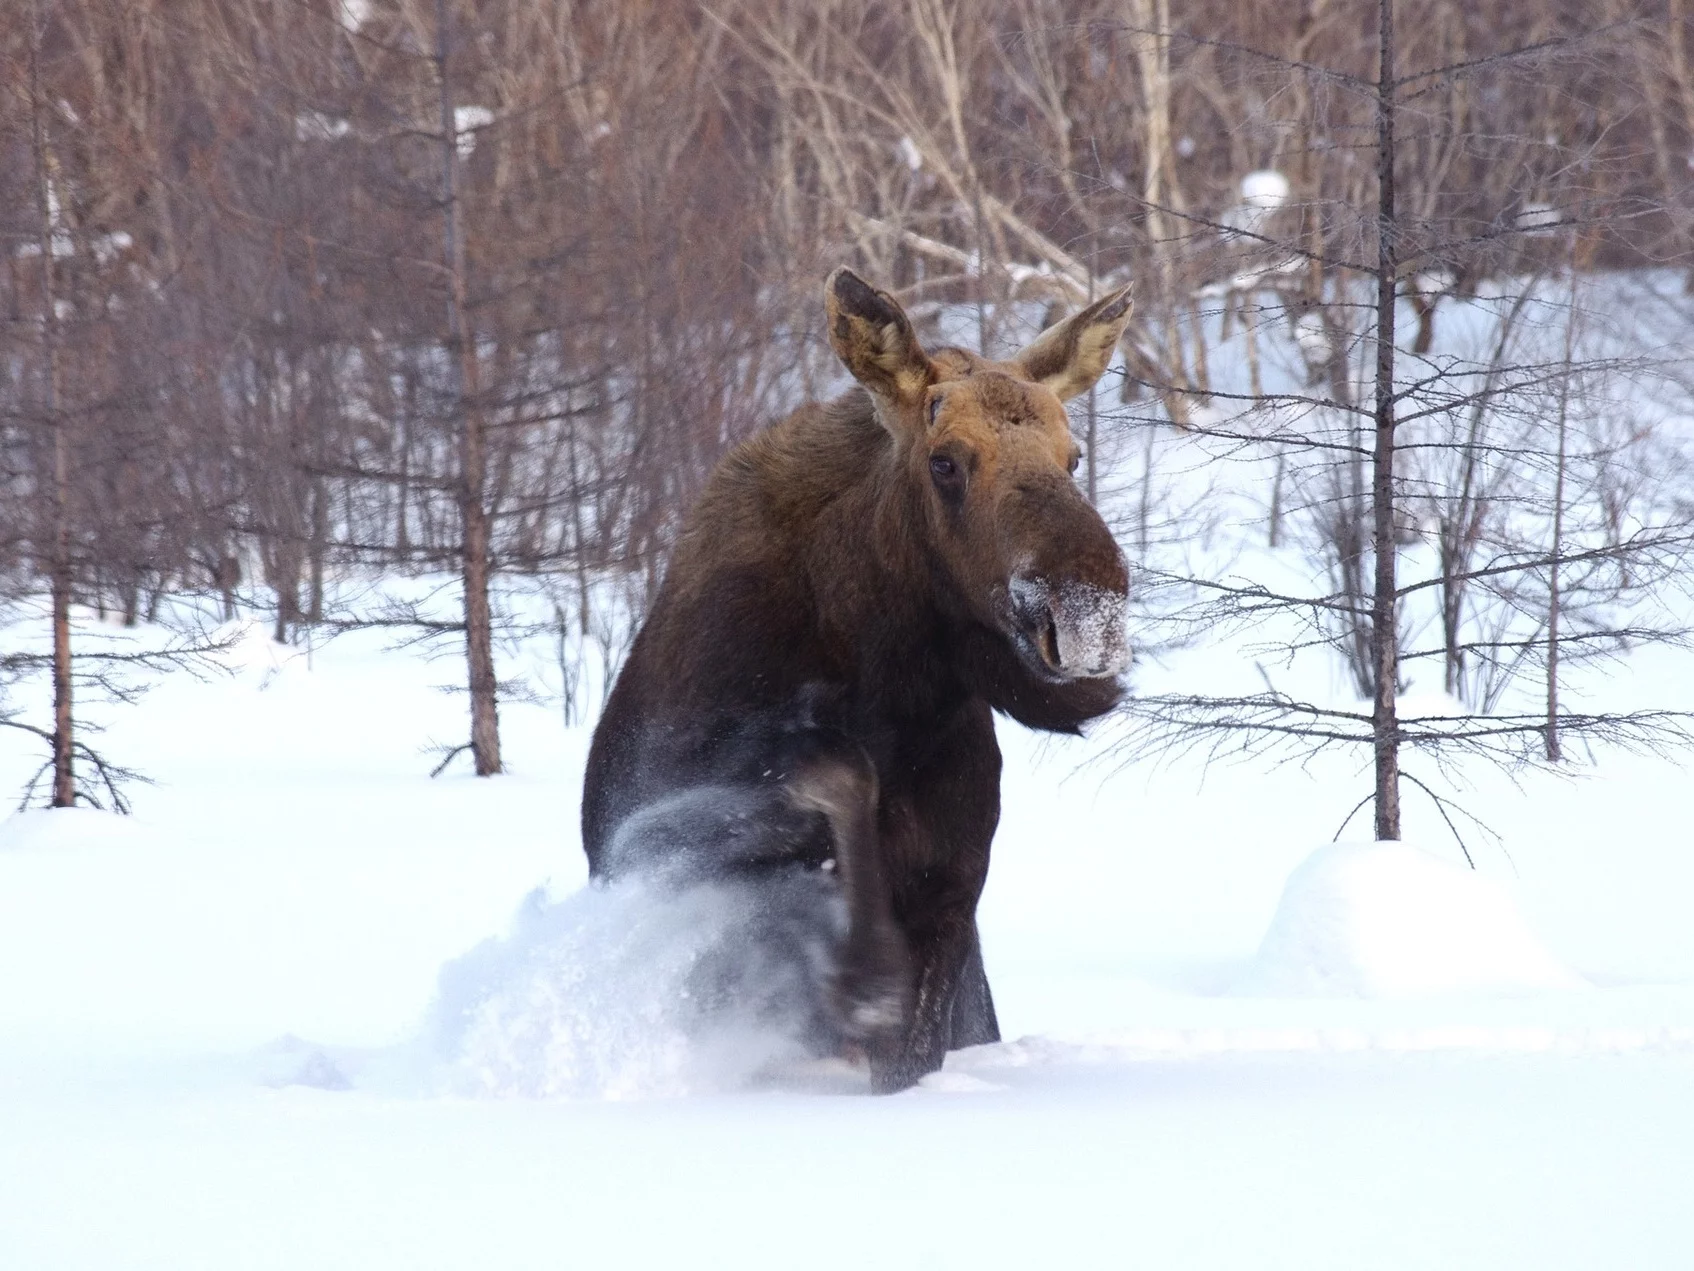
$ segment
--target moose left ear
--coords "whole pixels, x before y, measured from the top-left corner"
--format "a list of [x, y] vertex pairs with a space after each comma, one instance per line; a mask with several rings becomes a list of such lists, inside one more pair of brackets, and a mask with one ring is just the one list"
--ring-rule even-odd
[[844, 266], [834, 270], [824, 284], [828, 336], [832, 347], [849, 372], [887, 406], [907, 406], [917, 401], [934, 378], [934, 367], [916, 339], [909, 319], [891, 294], [873, 287]]
[[1028, 379], [1045, 386], [1063, 401], [1079, 395], [1094, 385], [1109, 363], [1113, 351], [1133, 311], [1132, 284], [1098, 300], [1077, 313], [1046, 330], [1015, 359]]

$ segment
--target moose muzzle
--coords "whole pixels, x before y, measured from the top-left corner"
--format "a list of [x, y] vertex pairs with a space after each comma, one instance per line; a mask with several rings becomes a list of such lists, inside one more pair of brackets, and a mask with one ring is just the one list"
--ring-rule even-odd
[[1131, 653], [1127, 635], [1127, 593], [1080, 580], [1055, 580], [1033, 575], [1014, 576], [1009, 588], [1018, 640], [1050, 676], [1060, 679], [1098, 678], [1122, 674], [1130, 665]]

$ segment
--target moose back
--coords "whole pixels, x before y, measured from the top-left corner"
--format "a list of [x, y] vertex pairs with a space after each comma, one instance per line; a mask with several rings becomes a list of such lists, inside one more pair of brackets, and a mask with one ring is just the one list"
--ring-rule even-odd
[[1069, 732], [1115, 705], [1126, 663], [1127, 563], [1105, 524], [1071, 480], [1079, 457], [1061, 402], [1088, 389], [1104, 370], [1131, 312], [1127, 287], [1050, 328], [1013, 360], [995, 362], [956, 348], [923, 349], [899, 303], [843, 267], [825, 282], [829, 342], [860, 387], [829, 404], [808, 404], [726, 455], [683, 530], [659, 594], [609, 697], [592, 743], [583, 802], [583, 840], [596, 878], [639, 876], [678, 886], [733, 879], [782, 899], [781, 923], [812, 930], [829, 954], [816, 981], [806, 1039], [815, 1052], [864, 1055], [876, 1090], [899, 1090], [939, 1067], [948, 1049], [999, 1039], [974, 919], [999, 813], [1000, 760], [993, 711], [1040, 729]]

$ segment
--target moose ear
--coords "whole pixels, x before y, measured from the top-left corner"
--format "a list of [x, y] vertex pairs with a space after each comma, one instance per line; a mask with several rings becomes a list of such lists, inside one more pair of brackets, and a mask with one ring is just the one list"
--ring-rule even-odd
[[916, 402], [935, 378], [935, 369], [917, 341], [908, 317], [890, 294], [874, 288], [845, 266], [835, 269], [825, 282], [825, 303], [830, 345], [850, 373], [879, 400], [892, 406]]
[[1079, 312], [1047, 329], [1015, 359], [1027, 378], [1050, 389], [1062, 401], [1077, 396], [1093, 386], [1104, 371], [1133, 311], [1132, 284], [1094, 302]]

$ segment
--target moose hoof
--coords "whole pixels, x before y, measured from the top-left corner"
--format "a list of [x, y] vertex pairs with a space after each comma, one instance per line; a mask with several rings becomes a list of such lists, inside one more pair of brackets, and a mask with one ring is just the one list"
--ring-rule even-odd
[[871, 1092], [877, 1094], [896, 1093], [914, 1086], [926, 1076], [941, 1069], [944, 1054], [932, 1056], [916, 1054], [908, 1047], [896, 1046], [883, 1053], [873, 1048], [869, 1055]]
[[870, 1077], [870, 1089], [873, 1094], [894, 1094], [908, 1089], [917, 1084], [926, 1073], [922, 1070], [913, 1068], [909, 1065], [897, 1064], [885, 1066], [872, 1062]]

